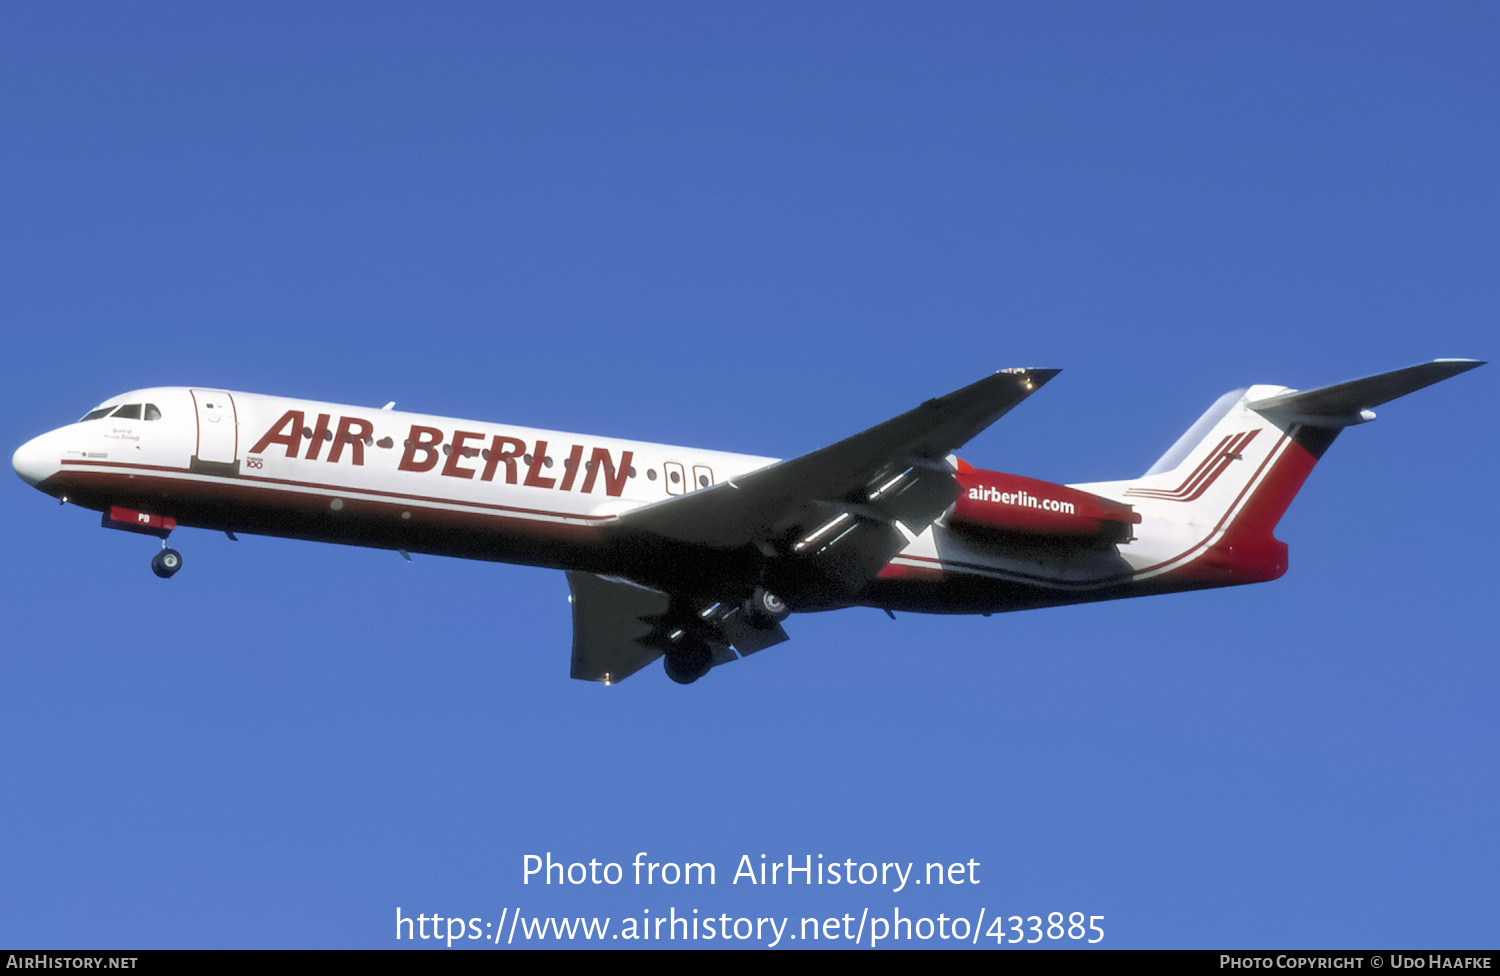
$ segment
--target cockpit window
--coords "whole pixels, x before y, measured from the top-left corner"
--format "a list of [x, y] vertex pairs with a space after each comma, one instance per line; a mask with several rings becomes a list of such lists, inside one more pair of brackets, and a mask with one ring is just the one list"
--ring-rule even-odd
[[159, 408], [153, 403], [135, 403], [123, 405], [113, 404], [99, 408], [88, 413], [78, 421], [83, 422], [111, 416], [117, 419], [155, 421], [162, 419], [162, 414]]

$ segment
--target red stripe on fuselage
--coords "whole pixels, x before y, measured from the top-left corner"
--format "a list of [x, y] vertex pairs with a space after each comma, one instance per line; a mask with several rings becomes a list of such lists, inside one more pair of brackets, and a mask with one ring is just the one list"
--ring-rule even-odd
[[1167, 578], [1195, 583], [1228, 584], [1271, 581], [1285, 574], [1288, 567], [1287, 546], [1274, 537], [1273, 531], [1320, 457], [1321, 450], [1308, 444], [1322, 439], [1322, 449], [1326, 449], [1336, 432], [1298, 427], [1288, 437], [1289, 442], [1279, 456], [1275, 465], [1253, 495], [1203, 557], [1163, 574]]
[[[342, 486], [242, 474], [234, 478], [219, 478], [211, 476], [160, 479], [169, 484], [183, 486], [231, 486], [245, 482], [306, 488], [347, 499], [351, 496], [368, 495], [426, 503], [477, 508], [500, 512], [565, 519], [581, 523], [602, 524], [617, 520], [617, 515], [592, 516], [547, 509], [526, 508], [489, 502], [471, 501], [435, 496], [427, 496], [369, 488]], [[147, 471], [171, 474], [190, 474], [182, 468], [79, 459], [62, 459], [62, 465], [114, 468], [124, 471]], [[303, 492], [289, 493], [298, 497], [307, 497]]]

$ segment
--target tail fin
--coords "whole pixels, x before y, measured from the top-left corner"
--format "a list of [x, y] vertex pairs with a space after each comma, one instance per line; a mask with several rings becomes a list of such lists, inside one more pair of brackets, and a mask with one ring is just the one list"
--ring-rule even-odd
[[1076, 487], [1130, 503], [1143, 516], [1134, 540], [1120, 551], [1136, 568], [1135, 578], [1163, 577], [1193, 585], [1222, 585], [1263, 581], [1280, 577], [1287, 570], [1287, 547], [1271, 533], [1312, 469], [1343, 427], [1375, 419], [1371, 408], [1483, 364], [1473, 360], [1438, 360], [1421, 365], [1309, 391], [1259, 385], [1224, 395], [1143, 477], [1130, 481]]

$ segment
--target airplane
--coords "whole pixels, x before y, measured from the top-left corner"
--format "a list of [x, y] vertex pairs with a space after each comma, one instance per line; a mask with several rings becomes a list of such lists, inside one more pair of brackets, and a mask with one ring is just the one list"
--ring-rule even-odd
[[572, 678], [614, 684], [660, 658], [672, 680], [690, 684], [717, 666], [782, 643], [788, 614], [861, 606], [896, 611], [984, 614], [1267, 581], [1287, 572], [1287, 548], [1272, 531], [1316, 462], [1344, 428], [1374, 419], [1373, 407], [1484, 364], [1472, 359], [1444, 359], [1305, 392], [1262, 384], [1224, 394], [1139, 478], [1065, 486], [971, 466], [953, 453], [1052, 379], [1058, 369], [1005, 369], [820, 450], [784, 460], [408, 413], [197, 387], [143, 389], [110, 398], [77, 421], [30, 440], [13, 454], [21, 479], [63, 502], [102, 512], [101, 525], [161, 538], [151, 569], [169, 579], [183, 564], [166, 540], [178, 525], [395, 550], [532, 565], [565, 571], [573, 616]]

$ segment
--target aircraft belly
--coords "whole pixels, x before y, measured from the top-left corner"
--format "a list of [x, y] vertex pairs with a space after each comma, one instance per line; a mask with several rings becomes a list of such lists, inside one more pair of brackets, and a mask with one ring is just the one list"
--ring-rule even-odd
[[939, 523], [922, 534], [888, 564], [863, 592], [857, 604], [914, 612], [953, 613], [994, 613], [1112, 599], [1187, 588], [1174, 582], [1142, 580], [1141, 568], [1154, 560], [1129, 542], [1113, 545], [989, 532], [973, 533]]
[[1011, 579], [964, 572], [949, 572], [941, 580], [913, 578], [883, 578], [872, 582], [855, 604], [894, 611], [953, 614], [989, 614], [1143, 596], [1199, 588], [1164, 579], [1138, 580], [1125, 579], [1087, 589], [1062, 589]]

